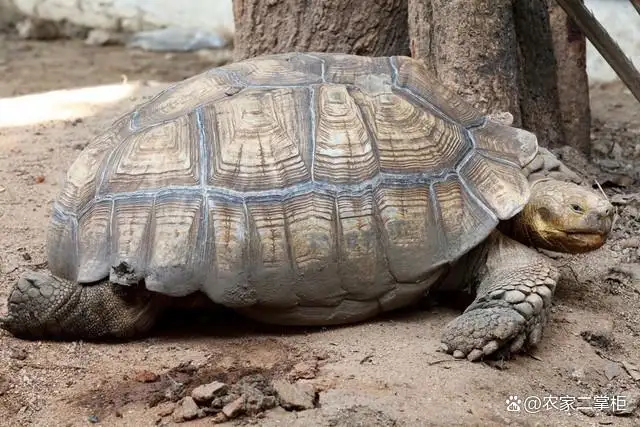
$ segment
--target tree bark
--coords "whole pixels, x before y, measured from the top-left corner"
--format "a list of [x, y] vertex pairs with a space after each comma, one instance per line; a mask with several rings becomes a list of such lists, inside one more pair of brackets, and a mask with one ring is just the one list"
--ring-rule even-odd
[[264, 54], [297, 51], [337, 52], [373, 56], [383, 56], [409, 53], [409, 42], [407, 24], [407, 0], [378, 0], [374, 2], [345, 0], [233, 0], [235, 25], [234, 58], [239, 60]]
[[553, 8], [551, 21], [549, 10], [549, 0], [409, 0], [408, 15], [411, 55], [422, 60], [438, 79], [453, 89], [477, 107], [490, 114], [508, 110], [514, 117], [514, 124], [535, 132], [542, 146], [555, 147], [567, 143], [587, 153], [589, 128], [588, 93], [584, 55], [584, 41], [574, 41], [564, 20], [564, 28], [556, 22], [558, 14]]
[[523, 127], [535, 133], [540, 144], [549, 147], [556, 147], [564, 144], [565, 140], [561, 118], [556, 71], [557, 67], [547, 7], [546, 0], [514, 0], [513, 12], [520, 54], [520, 109], [523, 120]]
[[512, 15], [512, 0], [409, 0], [409, 32], [411, 40], [412, 56], [425, 62], [437, 78], [464, 98], [483, 111], [494, 113], [508, 111], [514, 116], [514, 124], [521, 125], [521, 116], [519, 107], [517, 74], [518, 64], [517, 44]]
[[557, 67], [558, 93], [562, 123], [567, 144], [578, 149], [586, 154], [590, 154], [590, 133], [591, 117], [588, 76], [586, 70], [586, 40], [585, 36], [576, 25], [573, 20], [569, 18], [555, 0], [550, 0], [549, 9], [549, 14]]

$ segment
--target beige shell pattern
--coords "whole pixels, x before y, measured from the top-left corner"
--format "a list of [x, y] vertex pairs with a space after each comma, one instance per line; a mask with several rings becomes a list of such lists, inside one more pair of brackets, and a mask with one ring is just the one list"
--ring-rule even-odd
[[406, 57], [378, 58], [319, 53], [289, 53], [256, 58], [216, 68], [176, 84], [117, 120], [110, 129], [91, 142], [68, 171], [65, 185], [54, 206], [48, 239], [49, 267], [54, 275], [85, 284], [109, 278], [115, 283], [130, 284], [113, 270], [124, 262], [133, 270], [134, 281], [143, 280], [148, 289], [178, 297], [201, 290], [216, 302], [240, 309], [254, 307], [312, 321], [336, 322], [396, 306], [420, 293], [443, 266], [459, 258], [485, 239], [499, 221], [517, 214], [529, 198], [529, 187], [520, 169], [538, 152], [535, 135], [491, 121], [431, 77], [421, 63]]

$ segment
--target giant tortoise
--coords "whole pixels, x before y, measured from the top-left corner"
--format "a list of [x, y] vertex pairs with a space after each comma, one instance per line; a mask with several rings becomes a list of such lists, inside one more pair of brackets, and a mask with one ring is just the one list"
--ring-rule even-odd
[[475, 290], [476, 298], [465, 312], [445, 327], [441, 347], [455, 356], [474, 360], [487, 355], [515, 352], [540, 340], [558, 277], [556, 267], [536, 248], [573, 253], [594, 250], [603, 244], [612, 226], [612, 207], [604, 197], [585, 186], [525, 171], [540, 153], [535, 135], [481, 113], [431, 77], [422, 63], [407, 57], [369, 57], [321, 53], [291, 53], [258, 57], [215, 68], [171, 86], [118, 120], [86, 147], [68, 171], [66, 182], [53, 208], [47, 241], [48, 272], [24, 272], [11, 292], [2, 327], [20, 338], [77, 339], [131, 338], [148, 332], [161, 312], [182, 297], [197, 293], [259, 321], [284, 325], [334, 325], [361, 321], [413, 303], [437, 287]]

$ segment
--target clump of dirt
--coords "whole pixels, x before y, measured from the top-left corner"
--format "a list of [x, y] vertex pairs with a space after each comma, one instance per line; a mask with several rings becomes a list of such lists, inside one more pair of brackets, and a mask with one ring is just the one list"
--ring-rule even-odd
[[[272, 366], [266, 367], [247, 366], [235, 361], [232, 366], [217, 366], [214, 362], [199, 366], [190, 361], [182, 363], [163, 372], [140, 371], [124, 374], [121, 380], [103, 381], [99, 389], [91, 389], [72, 398], [68, 402], [82, 408], [87, 408], [96, 419], [102, 419], [110, 415], [119, 414], [123, 407], [131, 403], [144, 403], [145, 407], [152, 408], [167, 402], [182, 403], [186, 399], [196, 399], [198, 410], [192, 418], [222, 414], [216, 418], [220, 421], [244, 415], [254, 416], [279, 404], [288, 409], [292, 408], [287, 401], [280, 396], [273, 384], [274, 380], [292, 378], [299, 374], [300, 366], [317, 366], [318, 356], [308, 355], [301, 359], [292, 348], [291, 357], [276, 361]], [[221, 392], [204, 400], [194, 393], [195, 388], [219, 383]], [[191, 417], [181, 419], [179, 414], [173, 421], [185, 421]], [[229, 404], [234, 404], [236, 408], [229, 409]], [[314, 378], [308, 374], [306, 378]]]

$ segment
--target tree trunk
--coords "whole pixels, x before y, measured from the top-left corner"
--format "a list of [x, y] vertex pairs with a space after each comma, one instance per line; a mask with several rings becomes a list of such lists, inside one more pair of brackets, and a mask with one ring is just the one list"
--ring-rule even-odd
[[542, 146], [554, 147], [568, 143], [585, 152], [588, 145], [589, 119], [585, 61], [580, 42], [572, 41], [566, 26], [562, 28], [556, 23], [557, 13], [552, 9], [554, 21], [550, 21], [548, 0], [409, 0], [408, 11], [410, 43], [413, 56], [424, 61], [437, 78], [479, 108], [488, 113], [507, 111], [514, 115], [514, 124], [535, 132]]
[[263, 54], [296, 51], [338, 52], [374, 56], [383, 56], [409, 53], [409, 42], [407, 24], [407, 0], [378, 0], [374, 2], [346, 0], [233, 0], [235, 27], [235, 59], [239, 60]]
[[585, 36], [576, 25], [573, 20], [569, 18], [555, 0], [550, 0], [549, 9], [549, 14], [557, 64], [557, 75], [559, 100], [562, 123], [567, 144], [578, 149], [586, 154], [590, 154], [590, 133], [591, 117], [588, 76], [586, 70], [586, 41]]
[[521, 116], [519, 108], [517, 70], [518, 66], [517, 45], [513, 22], [511, 0], [409, 0], [409, 32], [411, 40], [412, 56], [424, 61], [438, 79], [480, 109], [487, 112], [498, 112], [509, 111], [514, 117], [514, 124], [521, 125]]
[[520, 53], [520, 109], [523, 120], [523, 127], [533, 132], [537, 135], [539, 143], [548, 147], [556, 147], [565, 144], [564, 132], [561, 119], [556, 70], [557, 66], [547, 7], [546, 0], [514, 0], [513, 12]]

